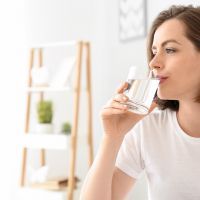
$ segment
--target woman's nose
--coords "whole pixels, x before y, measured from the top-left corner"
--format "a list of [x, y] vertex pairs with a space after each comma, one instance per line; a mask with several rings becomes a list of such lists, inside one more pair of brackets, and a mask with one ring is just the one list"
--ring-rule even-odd
[[162, 68], [162, 63], [160, 59], [156, 54], [152, 59], [149, 64], [149, 67], [153, 70], [154, 69], [158, 69]]

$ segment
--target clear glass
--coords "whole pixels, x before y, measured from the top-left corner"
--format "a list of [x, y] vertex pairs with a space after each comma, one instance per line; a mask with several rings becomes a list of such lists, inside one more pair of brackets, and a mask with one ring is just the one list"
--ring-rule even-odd
[[128, 105], [128, 110], [135, 113], [140, 114], [147, 114], [154, 98], [155, 94], [159, 84], [159, 79], [158, 79], [150, 77], [149, 78], [139, 79], [129, 79], [127, 80], [128, 84], [129, 84], [127, 90], [123, 93], [130, 99], [124, 104]]

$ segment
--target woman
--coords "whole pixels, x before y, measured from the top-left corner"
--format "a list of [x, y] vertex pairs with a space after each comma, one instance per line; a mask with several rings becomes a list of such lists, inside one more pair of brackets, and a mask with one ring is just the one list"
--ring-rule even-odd
[[166, 10], [160, 13], [153, 23], [149, 36], [148, 45], [148, 53], [149, 65], [155, 75], [161, 80], [157, 91], [156, 104], [163, 110], [159, 112], [150, 113], [146, 116], [138, 115], [128, 112], [126, 107], [118, 102], [126, 102], [127, 98], [123, 93], [127, 86], [126, 82], [119, 89], [117, 95], [107, 103], [101, 113], [104, 133], [100, 148], [94, 163], [88, 174], [83, 187], [81, 195], [81, 199], [86, 200], [120, 200], [124, 199], [139, 177], [140, 173], [145, 170], [147, 176], [149, 193], [149, 199], [154, 200], [200, 200], [200, 108], [200, 7], [184, 6], [173, 6]]

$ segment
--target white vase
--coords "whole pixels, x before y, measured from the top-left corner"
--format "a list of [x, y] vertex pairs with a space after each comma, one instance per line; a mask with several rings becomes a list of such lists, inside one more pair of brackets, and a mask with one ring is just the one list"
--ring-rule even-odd
[[45, 86], [49, 84], [49, 72], [47, 67], [45, 66], [41, 66], [43, 67], [34, 67], [31, 71], [31, 77], [34, 85], [37, 86]]
[[36, 126], [36, 133], [43, 134], [49, 133], [47, 134], [52, 133], [53, 133], [53, 124], [38, 123]]

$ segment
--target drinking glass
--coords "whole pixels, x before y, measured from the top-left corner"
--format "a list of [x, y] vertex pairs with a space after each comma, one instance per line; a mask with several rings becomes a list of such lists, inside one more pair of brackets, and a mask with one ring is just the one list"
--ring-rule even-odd
[[148, 75], [141, 74], [138, 67], [131, 67], [129, 71], [128, 77], [127, 79], [128, 85], [128, 87], [124, 93], [129, 99], [125, 104], [128, 106], [128, 110], [135, 113], [144, 115], [147, 114], [154, 98], [157, 89], [159, 84], [159, 79], [153, 77], [153, 74], [151, 70], [150, 70]]

